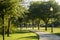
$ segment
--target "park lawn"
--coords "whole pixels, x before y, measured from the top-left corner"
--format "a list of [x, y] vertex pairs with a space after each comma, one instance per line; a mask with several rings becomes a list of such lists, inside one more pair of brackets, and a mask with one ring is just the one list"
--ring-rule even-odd
[[[53, 30], [52, 34], [54, 34], [60, 36], [60, 27], [54, 27]], [[48, 27], [47, 31], [45, 31], [45, 28], [44, 27], [40, 27], [40, 31], [42, 32], [47, 32], [51, 33], [51, 27]]]
[[[39, 31], [40, 29], [41, 32], [50, 32], [51, 34], [51, 27], [49, 27], [48, 26], [47, 31], [45, 31], [45, 27], [40, 27]], [[53, 33], [60, 33], [60, 28], [58, 27], [54, 27], [53, 29]], [[35, 29], [29, 28], [25, 29], [27, 28], [22, 28], [22, 30], [38, 30], [38, 29], [37, 27], [33, 28]]]
[[[20, 30], [18, 31], [17, 29], [15, 33], [11, 34], [10, 33], [10, 37], [7, 37], [5, 34], [5, 40], [37, 40], [38, 39], [36, 34], [28, 31], [29, 30], [34, 30], [31, 28], [29, 28], [25, 29], [27, 28], [22, 28], [21, 32]], [[60, 28], [55, 27], [54, 29], [53, 27], [53, 33], [51, 34], [54, 34], [60, 36]], [[46, 29], [44, 27], [40, 27], [40, 31], [43, 32], [50, 32], [51, 33], [51, 28], [49, 26], [47, 31], [43, 30]], [[0, 40], [2, 40], [2, 36], [0, 34]], [[33, 29], [35, 30], [39, 30], [36, 28]]]
[[[54, 28], [53, 29], [53, 33], [60, 33], [60, 28], [56, 27]], [[44, 27], [43, 30], [41, 27], [41, 30], [39, 31], [41, 31], [50, 32], [51, 34], [51, 29], [52, 28], [48, 27], [47, 31], [45, 31]]]
[[[26, 31], [27, 32], [22, 31], [21, 32], [17, 32], [13, 34], [10, 34], [10, 37], [7, 37], [5, 34], [5, 40], [37, 40], [37, 35], [34, 33], [33, 33]], [[0, 34], [0, 40], [2, 40], [2, 36]]]
[[[53, 29], [53, 33], [51, 34], [54, 34], [60, 36], [60, 27], [54, 27]], [[40, 32], [47, 32], [51, 33], [51, 28], [52, 27], [48, 27], [47, 31], [45, 31], [45, 27], [40, 27]], [[38, 28], [36, 26], [34, 29], [30, 28], [27, 28], [27, 29], [27, 30], [38, 30]], [[24, 27], [23, 30], [26, 29], [26, 27], [25, 29]]]
[[[45, 31], [45, 27], [40, 27], [40, 31], [44, 32], [50, 32], [51, 34], [51, 27], [49, 27], [48, 26], [47, 31]], [[53, 29], [53, 33], [60, 33], [60, 28], [58, 27], [54, 27]]]
[[[46, 28], [42, 27], [41, 26], [40, 31], [45, 32], [49, 32], [51, 33], [51, 27], [49, 27], [48, 26], [47, 31], [45, 31], [45, 29]], [[53, 29], [53, 33], [60, 33], [60, 28], [58, 27], [54, 27]]]
[[[54, 27], [53, 30], [52, 34], [54, 34], [60, 36], [60, 28], [58, 27]], [[49, 32], [51, 33], [51, 28], [49, 26], [47, 31], [44, 30], [44, 27], [42, 30], [42, 27], [40, 31]]]

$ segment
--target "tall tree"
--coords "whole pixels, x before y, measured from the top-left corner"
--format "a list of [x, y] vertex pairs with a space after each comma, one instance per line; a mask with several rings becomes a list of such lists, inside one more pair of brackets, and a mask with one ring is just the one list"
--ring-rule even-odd
[[[10, 24], [11, 16], [17, 15], [16, 14], [20, 11], [18, 10], [19, 8], [19, 0], [15, 1], [15, 0], [12, 1], [12, 0], [11, 1], [10, 3], [13, 5], [10, 5], [10, 8], [13, 8], [7, 11], [9, 11], [8, 18], [8, 24], [7, 35], [9, 37], [10, 28]], [[12, 11], [11, 12], [11, 10], [12, 10]]]
[[[28, 12], [26, 8], [26, 6], [25, 8], [23, 4], [22, 6], [20, 2], [19, 6], [18, 11], [11, 20], [13, 20], [11, 22], [16, 26], [20, 25], [18, 26], [20, 26], [22, 22], [23, 22], [25, 21], [21, 21], [25, 19], [25, 13], [27, 13]], [[22, 0], [22, 1], [23, 1], [24, 0]], [[15, 20], [15, 21], [14, 22], [14, 20]]]
[[3, 40], [4, 40], [4, 19], [5, 17], [3, 16], [7, 15], [8, 19], [8, 30], [7, 28], [8, 32], [7, 33], [9, 37], [9, 33], [10, 23], [10, 17], [16, 15], [18, 11], [19, 7], [19, 0], [1, 0], [0, 3], [0, 15], [2, 16], [0, 16], [2, 19], [2, 23], [3, 35]]
[[[48, 24], [50, 18], [55, 18], [50, 16], [52, 16], [52, 12], [50, 10], [51, 6], [53, 9], [53, 15], [55, 16], [56, 13], [59, 12], [60, 8], [58, 4], [57, 3], [52, 1], [47, 1], [49, 2], [34, 2], [31, 4], [29, 9], [30, 13], [30, 17], [31, 17], [34, 19], [38, 18], [43, 20], [45, 22], [45, 26], [46, 25]], [[45, 30], [47, 30], [47, 25], [45, 28]], [[33, 18], [33, 17], [34, 17], [35, 18]]]

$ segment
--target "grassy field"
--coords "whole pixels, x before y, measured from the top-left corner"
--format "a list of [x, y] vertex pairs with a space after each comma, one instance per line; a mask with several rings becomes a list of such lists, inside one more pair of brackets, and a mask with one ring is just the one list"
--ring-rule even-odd
[[[5, 40], [37, 40], [37, 37], [35, 33], [32, 33], [28, 31], [24, 30], [19, 32], [17, 31], [16, 33], [12, 34], [10, 34], [10, 37], [7, 37], [5, 34]], [[0, 40], [2, 40], [2, 36], [0, 34]]]
[[[51, 34], [51, 27], [49, 27], [48, 26], [47, 31], [45, 31], [45, 27], [40, 27], [40, 31], [42, 32], [50, 32]], [[53, 33], [60, 33], [60, 28], [58, 27], [54, 27], [53, 29]], [[27, 28], [22, 28], [22, 30], [38, 30], [38, 28], [37, 27], [33, 28], [35, 29], [29, 28], [25, 29]]]
[[[7, 37], [7, 35], [5, 35], [5, 40], [38, 40], [37, 35], [34, 33], [27, 31], [29, 30], [33, 30], [34, 29], [31, 28], [22, 28], [21, 32], [19, 29], [14, 32], [16, 33], [10, 34], [10, 37]], [[53, 28], [53, 33], [51, 34], [54, 34], [60, 36], [60, 28]], [[45, 28], [44, 27], [40, 27], [40, 31], [42, 32], [50, 32], [51, 33], [51, 28], [49, 26], [47, 31], [45, 31]], [[2, 40], [2, 36], [0, 34], [0, 40]], [[34, 28], [35, 31], [36, 30], [38, 30], [38, 28]]]
[[[54, 27], [53, 29], [53, 33], [51, 34], [54, 34], [60, 36], [60, 27]], [[45, 28], [44, 27], [40, 27], [40, 32], [49, 32], [51, 33], [51, 27], [48, 27], [47, 31], [45, 31]], [[27, 28], [27, 30], [38, 30], [38, 28], [36, 26], [34, 29], [30, 28]], [[23, 30], [26, 30], [26, 28], [23, 28]]]

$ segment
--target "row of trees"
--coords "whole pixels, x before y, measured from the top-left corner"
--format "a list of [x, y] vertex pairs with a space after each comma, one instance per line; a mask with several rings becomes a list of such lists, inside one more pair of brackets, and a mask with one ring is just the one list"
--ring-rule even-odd
[[[30, 12], [25, 14], [28, 16], [25, 18], [29, 18], [27, 19], [32, 20], [32, 25], [35, 21], [38, 26], [38, 30], [39, 28], [40, 20], [43, 20], [45, 25], [46, 25], [45, 28], [46, 31], [47, 29], [47, 24], [51, 24], [58, 20], [60, 16], [59, 17], [60, 13], [60, 5], [57, 5], [59, 4], [53, 1], [50, 1], [46, 2], [31, 2], [30, 6], [28, 11]], [[52, 19], [54, 20], [50, 22], [51, 19]]]
[[[0, 0], [0, 34], [2, 34], [3, 38], [3, 40], [4, 40], [4, 36], [6, 32], [8, 37], [9, 37], [9, 33], [12, 31], [10, 30], [11, 28], [10, 24], [12, 24], [10, 23], [14, 24], [14, 21], [18, 21], [19, 18], [23, 18], [22, 14], [23, 16], [24, 12], [26, 12], [26, 9], [25, 8], [21, 6], [21, 4], [20, 3], [24, 0]], [[16, 24], [16, 23], [15, 22], [15, 24]], [[13, 27], [12, 26], [12, 28], [13, 28]]]
[[[31, 2], [30, 7], [29, 7], [28, 12], [26, 12], [26, 8], [24, 14], [23, 14], [23, 18], [20, 17], [15, 22], [17, 26], [19, 25], [20, 26], [21, 23], [27, 24], [29, 22], [31, 23], [32, 22], [32, 25], [37, 24], [38, 27], [38, 30], [39, 30], [39, 27], [41, 23], [41, 20], [43, 20], [45, 25], [45, 30], [47, 30], [48, 24], [50, 24], [51, 27], [53, 23], [57, 24], [55, 22], [57, 22], [58, 19], [58, 22], [59, 22], [60, 18], [59, 18], [60, 16], [59, 15], [60, 15], [60, 5], [59, 6], [57, 2], [54, 1], [51, 1], [52, 0], [45, 2], [43, 1], [43, 2]], [[32, 27], [34, 29], [34, 27]], [[22, 22], [20, 23], [20, 22]], [[26, 26], [26, 27], [28, 27]], [[54, 25], [53, 26], [54, 26]]]

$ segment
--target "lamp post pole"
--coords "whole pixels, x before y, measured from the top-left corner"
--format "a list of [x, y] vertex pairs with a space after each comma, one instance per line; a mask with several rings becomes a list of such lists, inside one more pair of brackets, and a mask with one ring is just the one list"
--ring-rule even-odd
[[[53, 8], [51, 6], [50, 10], [52, 13], [52, 17], [53, 19]], [[51, 31], [52, 33], [53, 31], [53, 27], [54, 25], [52, 23]], [[51, 24], [53, 20], [52, 18], [51, 20]]]

